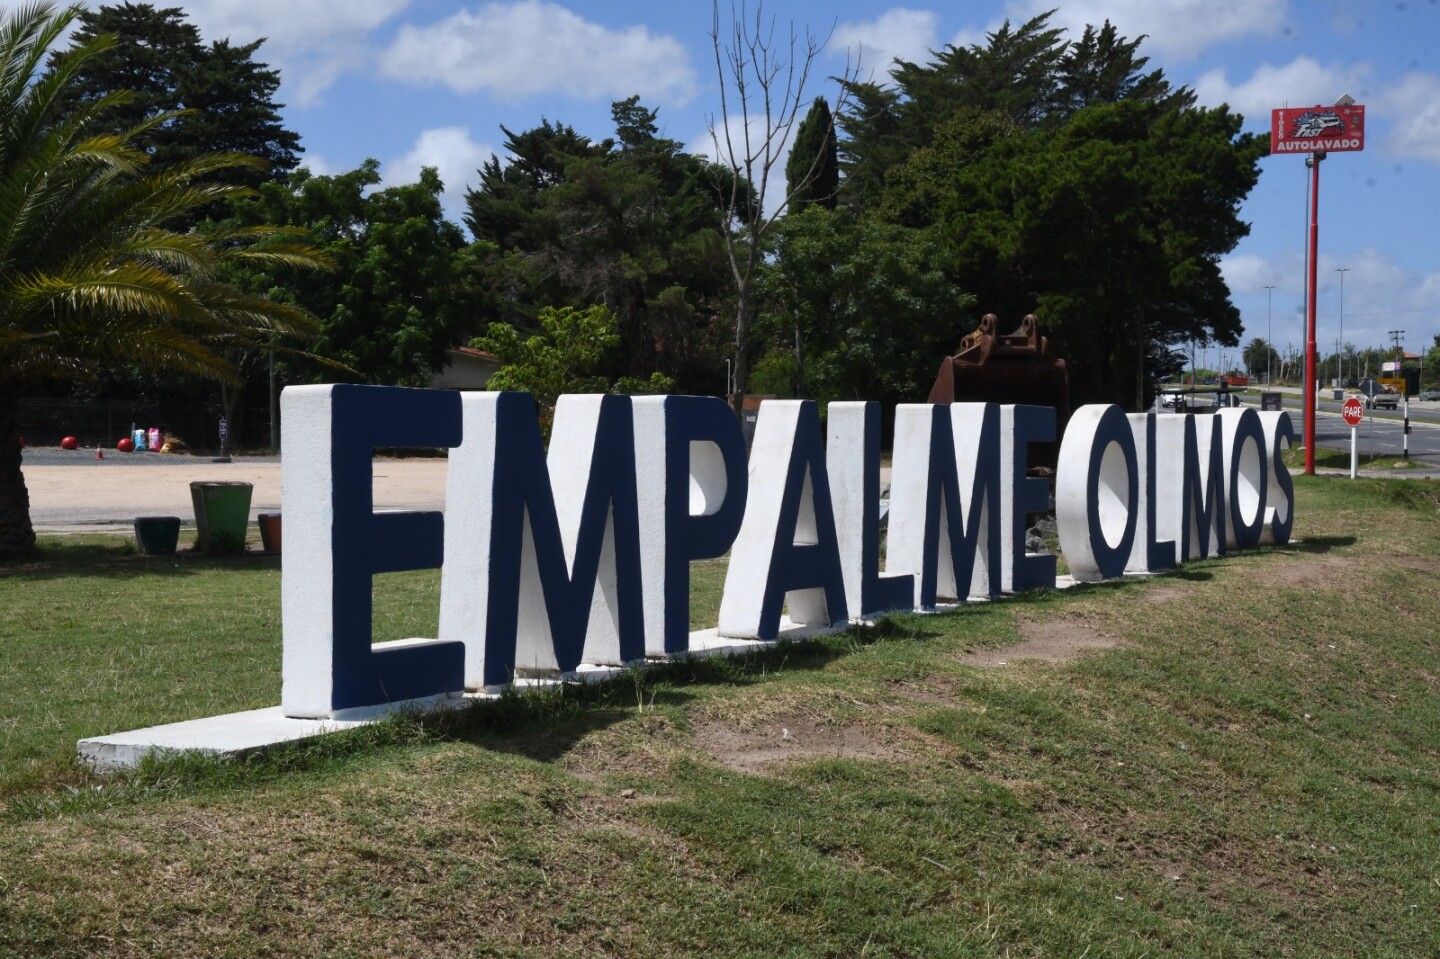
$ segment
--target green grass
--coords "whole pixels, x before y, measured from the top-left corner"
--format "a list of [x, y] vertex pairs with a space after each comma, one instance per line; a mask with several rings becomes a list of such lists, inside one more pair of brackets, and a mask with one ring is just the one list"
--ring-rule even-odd
[[[1407, 470], [1427, 467], [1426, 463], [1414, 459], [1389, 455], [1381, 456], [1367, 455], [1363, 439], [1358, 458], [1358, 468], [1365, 470]], [[1314, 460], [1316, 468], [1349, 471], [1351, 458], [1349, 450], [1337, 450], [1317, 447]], [[1301, 447], [1292, 447], [1282, 452], [1282, 457], [1287, 466], [1295, 473], [1304, 469], [1305, 450]]]
[[[1416, 956], [1440, 953], [1440, 634], [1440, 484], [1422, 480], [1349, 480], [1298, 477], [1295, 543], [1194, 565], [1149, 581], [1097, 585], [913, 617], [736, 660], [682, 662], [610, 683], [505, 699], [444, 717], [408, 717], [242, 762], [158, 762], [125, 777], [90, 778], [72, 765], [75, 738], [279, 701], [278, 571], [274, 559], [137, 558], [102, 540], [51, 542], [45, 562], [0, 570], [0, 695], [6, 723], [0, 749], [0, 955], [440, 956]], [[429, 572], [377, 578], [377, 639], [433, 633], [438, 580]], [[1062, 662], [979, 668], [970, 653], [1034, 637], [1039, 625], [1119, 640], [1118, 648]], [[713, 614], [724, 566], [696, 569], [696, 623]]]

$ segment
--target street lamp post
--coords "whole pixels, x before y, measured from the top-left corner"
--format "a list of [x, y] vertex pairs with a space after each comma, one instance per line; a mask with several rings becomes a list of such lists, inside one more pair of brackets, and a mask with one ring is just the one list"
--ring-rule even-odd
[[1274, 353], [1272, 336], [1273, 316], [1273, 290], [1276, 285], [1268, 285], [1264, 287], [1267, 291], [1267, 386], [1273, 387], [1273, 353]]
[[1343, 358], [1344, 341], [1343, 337], [1344, 283], [1344, 273], [1349, 271], [1350, 268], [1336, 268], [1336, 272], [1340, 274], [1340, 299], [1339, 322], [1339, 348], [1340, 354], [1339, 363], [1341, 383], [1340, 384], [1343, 389], [1344, 386], [1344, 371]]

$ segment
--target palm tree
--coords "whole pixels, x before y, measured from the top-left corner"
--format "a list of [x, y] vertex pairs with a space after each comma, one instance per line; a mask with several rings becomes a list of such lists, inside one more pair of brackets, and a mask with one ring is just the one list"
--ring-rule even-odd
[[1274, 366], [1276, 355], [1272, 346], [1266, 339], [1257, 337], [1252, 339], [1244, 348], [1242, 356], [1248, 374], [1253, 377], [1265, 372]]
[[105, 115], [129, 96], [117, 92], [63, 111], [59, 105], [83, 64], [113, 45], [103, 36], [51, 55], [80, 9], [39, 2], [10, 12], [0, 24], [0, 557], [31, 553], [35, 542], [21, 465], [16, 400], [28, 384], [45, 377], [81, 378], [113, 364], [137, 362], [235, 381], [227, 351], [266, 344], [272, 337], [314, 332], [313, 319], [305, 312], [244, 293], [224, 280], [226, 264], [254, 258], [312, 268], [327, 265], [322, 253], [292, 239], [296, 232], [266, 226], [226, 231], [182, 232], [166, 227], [192, 212], [248, 192], [213, 180], [216, 173], [261, 162], [239, 154], [216, 154], [147, 173], [146, 155], [133, 144], [138, 133], [174, 117], [166, 114], [122, 133], [106, 132]]

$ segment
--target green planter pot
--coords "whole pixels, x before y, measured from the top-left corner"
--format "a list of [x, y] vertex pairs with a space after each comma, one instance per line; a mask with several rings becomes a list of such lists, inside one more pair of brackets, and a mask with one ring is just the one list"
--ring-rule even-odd
[[180, 517], [166, 516], [135, 517], [134, 528], [138, 548], [143, 555], [155, 556], [160, 555], [175, 555], [177, 547], [180, 524]]
[[225, 481], [197, 481], [190, 484], [197, 525], [197, 537], [196, 548], [201, 551], [243, 551], [249, 521], [249, 513], [253, 484], [247, 482]]

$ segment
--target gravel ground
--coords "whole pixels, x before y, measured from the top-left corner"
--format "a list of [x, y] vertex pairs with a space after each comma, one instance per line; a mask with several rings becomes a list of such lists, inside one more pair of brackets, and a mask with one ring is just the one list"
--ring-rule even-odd
[[[195, 521], [190, 489], [191, 482], [238, 481], [252, 483], [251, 516], [281, 510], [280, 459], [275, 456], [237, 456], [227, 463], [216, 463], [204, 456], [106, 451], [103, 459], [96, 459], [94, 449], [69, 451], [52, 448], [26, 448], [22, 468], [30, 498], [32, 522], [38, 532], [124, 531], [130, 529], [136, 516], [179, 516], [188, 527]], [[444, 509], [447, 459], [375, 459], [372, 472], [375, 509]]]
[[[106, 468], [116, 466], [167, 466], [209, 464], [213, 457], [186, 454], [138, 453], [123, 453], [113, 449], [101, 449], [104, 459], [97, 459], [95, 448], [84, 448], [76, 450], [65, 450], [58, 447], [26, 447], [23, 452], [23, 463], [24, 467], [37, 466], [93, 466]], [[279, 463], [279, 456], [233, 456], [232, 461], [239, 463]]]

